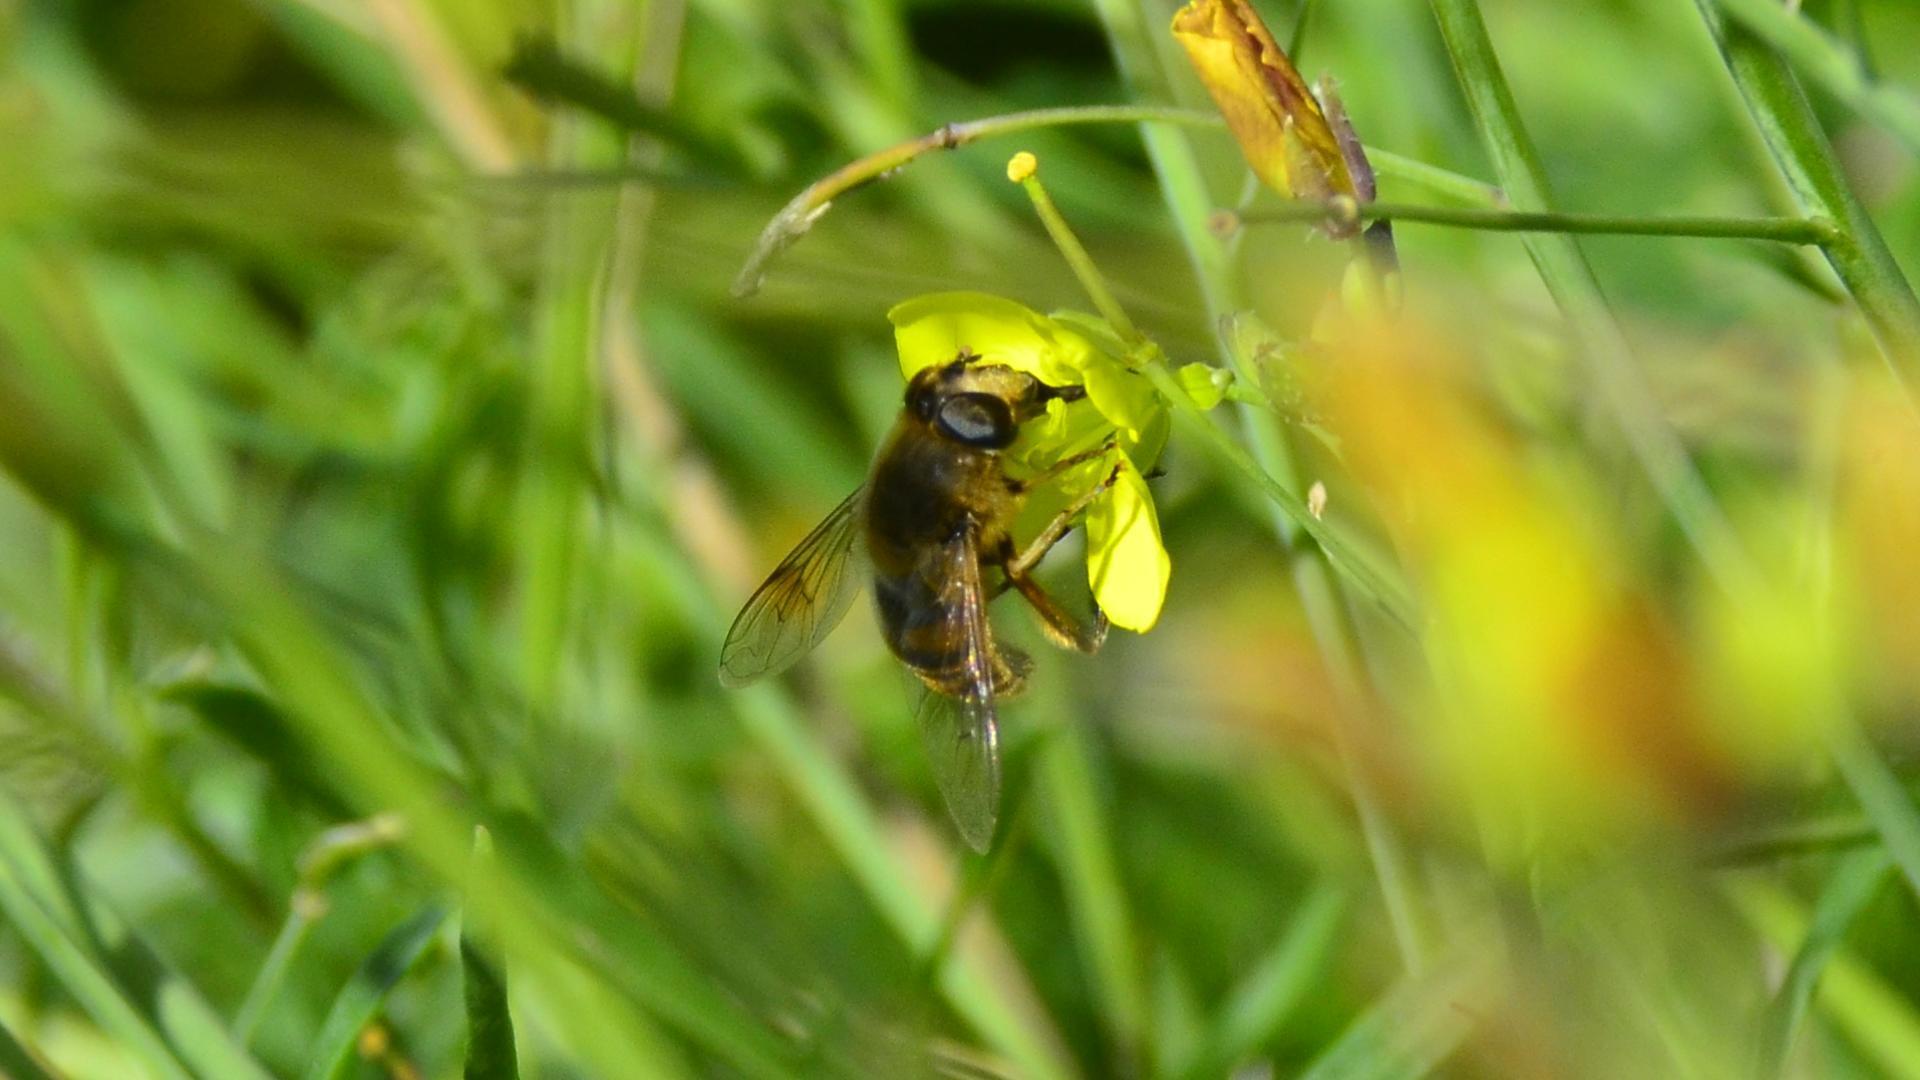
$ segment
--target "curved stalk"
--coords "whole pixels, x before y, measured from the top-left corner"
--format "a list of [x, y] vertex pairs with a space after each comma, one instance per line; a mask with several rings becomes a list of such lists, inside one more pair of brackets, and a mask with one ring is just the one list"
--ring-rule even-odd
[[[1291, 494], [1298, 484], [1294, 449], [1274, 413], [1243, 405], [1241, 411], [1250, 452], [1202, 416], [1195, 430], [1281, 506], [1273, 522], [1314, 637], [1332, 679], [1346, 701], [1359, 688], [1363, 664], [1347, 598], [1331, 571], [1333, 553], [1300, 543], [1300, 529], [1313, 519], [1304, 502]], [[1182, 132], [1143, 125], [1141, 136], [1213, 322], [1245, 307], [1228, 249], [1208, 227], [1213, 206], [1196, 154]], [[1401, 956], [1409, 972], [1425, 968], [1429, 954], [1424, 901], [1415, 883], [1411, 862], [1369, 776], [1360, 765], [1353, 737], [1345, 724], [1337, 724], [1335, 733], [1351, 796]], [[1131, 0], [1096, 0], [1122, 75], [1140, 96], [1164, 100], [1173, 96], [1137, 4]], [[1240, 383], [1258, 383], [1223, 337], [1216, 336], [1221, 357], [1239, 376]], [[1366, 150], [1378, 173], [1388, 174], [1383, 156]], [[1487, 203], [1498, 203], [1498, 192], [1483, 186]], [[1178, 409], [1175, 416], [1195, 417]]]
[[[799, 240], [839, 197], [886, 176], [931, 152], [955, 149], [976, 141], [1035, 129], [1079, 124], [1130, 123], [1223, 127], [1224, 123], [1216, 112], [1154, 105], [1108, 105], [1039, 109], [946, 124], [926, 134], [854, 160], [808, 186], [789, 201], [763, 229], [731, 287], [735, 298], [749, 297], [758, 290], [772, 261]], [[1397, 155], [1368, 149], [1378, 171], [1464, 202], [1495, 205], [1502, 196], [1493, 186]]]

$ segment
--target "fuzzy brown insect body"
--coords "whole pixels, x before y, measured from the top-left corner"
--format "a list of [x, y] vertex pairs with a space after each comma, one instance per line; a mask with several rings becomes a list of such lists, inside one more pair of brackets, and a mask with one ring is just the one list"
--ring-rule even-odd
[[1005, 698], [1023, 689], [1027, 658], [988, 639], [985, 649], [978, 649], [968, 630], [972, 604], [986, 602], [980, 594], [981, 559], [1011, 548], [1011, 527], [1025, 500], [1025, 485], [1008, 478], [1000, 452], [1017, 437], [1018, 425], [1044, 411], [1044, 398], [1058, 392], [1007, 368], [970, 368], [958, 363], [920, 373], [909, 388], [904, 411], [875, 459], [867, 487], [864, 530], [879, 620], [890, 651], [934, 691], [963, 699], [974, 689], [977, 663], [989, 666], [991, 694]]
[[948, 364], [922, 371], [909, 383], [901, 415], [876, 457], [866, 484], [847, 499], [778, 566], [737, 617], [722, 648], [721, 682], [741, 686], [791, 665], [829, 632], [846, 610], [861, 576], [849, 567], [855, 549], [864, 554], [874, 589], [876, 614], [889, 649], [926, 689], [916, 711], [938, 783], [961, 833], [974, 848], [985, 849], [996, 821], [999, 778], [995, 700], [1021, 691], [1031, 661], [994, 641], [986, 615], [985, 569], [993, 568], [1038, 611], [1050, 639], [1067, 647], [1093, 652], [1105, 636], [1104, 617], [1083, 628], [1029, 577], [1029, 570], [1113, 476], [1073, 500], [1024, 550], [1016, 549], [1011, 530], [1030, 490], [1110, 450], [1105, 446], [1061, 461], [1039, 477], [1021, 480], [1007, 474], [1003, 453], [1018, 437], [1021, 425], [1042, 415], [1051, 399], [1078, 400], [1080, 387], [1053, 387], [1007, 366], [984, 364], [965, 351]]

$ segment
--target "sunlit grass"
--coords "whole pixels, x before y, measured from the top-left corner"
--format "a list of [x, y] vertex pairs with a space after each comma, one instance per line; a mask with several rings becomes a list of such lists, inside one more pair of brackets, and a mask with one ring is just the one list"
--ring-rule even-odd
[[[1893, 0], [1591, 4], [1355, 3], [1257, 4], [1308, 78], [1333, 73], [1381, 179], [1377, 208], [1262, 191], [1167, 30], [1173, 3], [430, 4], [421, 0], [79, 0], [0, 8], [0, 880], [0, 1074], [23, 1077], [224, 1076], [1920, 1076], [1920, 417], [1913, 400], [1917, 305], [1899, 271], [1920, 238], [1912, 128], [1920, 88], [1920, 16]], [[790, 677], [735, 693], [715, 680], [720, 635], [757, 578], [858, 480], [901, 392], [889, 310], [911, 296], [965, 290], [1100, 315], [1174, 422], [1152, 499], [1171, 573], [1157, 624], [1088, 658], [1054, 652], [1007, 602], [995, 630], [1039, 654], [1032, 693], [1005, 709], [1003, 827], [987, 856], [969, 854], [945, 816], [895, 668], [863, 610]], [[1394, 217], [1404, 311], [1355, 286], [1340, 230]], [[1196, 361], [1234, 372], [1220, 407], [1185, 409], [1177, 372]], [[1084, 547], [1073, 538], [1041, 571], [1072, 607], [1085, 605]], [[558, 65], [574, 92], [535, 97], [516, 55]], [[1045, 197], [1006, 181], [1016, 149], [1038, 157]]]

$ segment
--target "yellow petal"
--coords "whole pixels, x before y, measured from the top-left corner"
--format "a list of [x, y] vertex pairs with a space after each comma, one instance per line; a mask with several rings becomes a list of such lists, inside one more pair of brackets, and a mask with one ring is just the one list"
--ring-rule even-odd
[[1089, 359], [1084, 372], [1087, 394], [1097, 410], [1121, 432], [1137, 435], [1165, 406], [1145, 377], [1104, 356], [1096, 356]]
[[1156, 622], [1162, 607], [1170, 571], [1170, 559], [1162, 544], [1156, 512], [1149, 489], [1137, 469], [1128, 461], [1120, 470], [1114, 485], [1090, 509], [1087, 517], [1088, 571], [1092, 594], [1113, 625], [1136, 632], [1146, 633]]
[[887, 314], [895, 329], [896, 343], [903, 374], [909, 379], [921, 369], [951, 361], [965, 349], [989, 362], [1006, 365], [1029, 373], [1052, 386], [1080, 384], [1079, 368], [1095, 350], [1085, 339], [1015, 301], [989, 294], [970, 292], [950, 292], [920, 296], [898, 304]]

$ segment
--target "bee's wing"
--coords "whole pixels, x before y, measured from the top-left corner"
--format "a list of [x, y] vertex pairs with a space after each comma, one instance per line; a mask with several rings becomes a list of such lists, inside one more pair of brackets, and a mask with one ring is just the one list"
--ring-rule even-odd
[[941, 583], [940, 618], [948, 623], [942, 637], [959, 645], [961, 660], [954, 695], [926, 689], [915, 713], [938, 786], [961, 836], [975, 851], [986, 852], [995, 831], [1001, 782], [995, 697], [995, 653], [990, 634], [976, 546], [971, 535], [963, 535], [942, 546], [934, 557], [938, 564], [925, 571], [927, 580]]
[[854, 557], [864, 489], [856, 489], [797, 545], [750, 598], [729, 629], [721, 654], [719, 677], [723, 685], [736, 689], [788, 668], [823, 639], [845, 615], [860, 585]]

